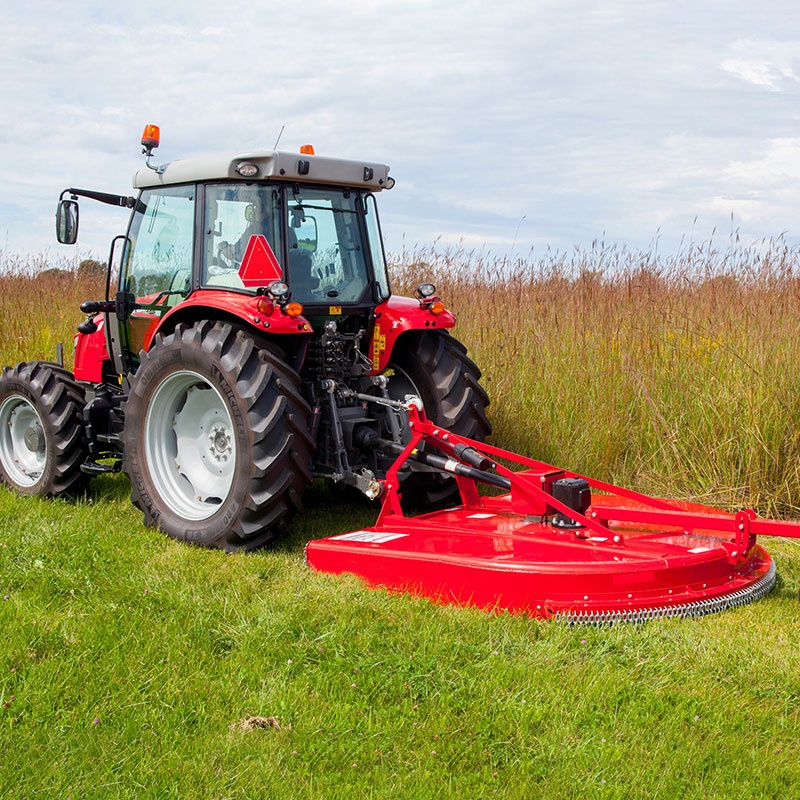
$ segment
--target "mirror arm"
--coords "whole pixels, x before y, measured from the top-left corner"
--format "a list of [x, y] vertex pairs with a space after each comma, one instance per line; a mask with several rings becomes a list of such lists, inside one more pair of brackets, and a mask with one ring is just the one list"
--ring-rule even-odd
[[133, 208], [136, 203], [136, 199], [128, 196], [123, 196], [90, 190], [79, 189], [75, 188], [67, 188], [61, 194], [60, 199], [63, 200], [66, 195], [71, 195], [74, 200], [78, 196], [96, 200], [111, 205], [129, 208]]

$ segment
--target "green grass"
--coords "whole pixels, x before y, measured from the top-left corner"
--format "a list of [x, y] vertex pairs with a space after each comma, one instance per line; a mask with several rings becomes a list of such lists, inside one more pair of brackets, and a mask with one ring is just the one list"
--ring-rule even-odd
[[[43, 501], [0, 491], [0, 797], [29, 798], [552, 798], [793, 798], [800, 783], [795, 741], [800, 717], [800, 544], [784, 539], [763, 542], [778, 563], [778, 587], [760, 603], [698, 620], [587, 628], [455, 608], [365, 588], [358, 580], [312, 573], [303, 562], [303, 545], [310, 539], [371, 524], [374, 508], [346, 503], [324, 487], [313, 486], [287, 540], [270, 551], [232, 556], [185, 547], [142, 525], [123, 475], [94, 480], [88, 501]], [[775, 287], [761, 260], [733, 281], [682, 280], [680, 269], [603, 274], [607, 251], [588, 264], [523, 264], [511, 281], [491, 283], [491, 263], [452, 271], [441, 254], [408, 270], [408, 281], [431, 275], [459, 315], [459, 334], [485, 371], [498, 444], [668, 495], [713, 496], [732, 505], [753, 498], [761, 508], [792, 513], [797, 507], [797, 328], [796, 259]], [[18, 272], [0, 277], [0, 362], [52, 355], [55, 340], [68, 341], [80, 316], [71, 309], [97, 288], [58, 274], [42, 281]], [[253, 717], [274, 718], [274, 725], [244, 731], [239, 723]], [[47, 334], [25, 332], [41, 324], [42, 297], [47, 297]]]
[[[124, 477], [99, 480], [91, 503], [44, 502], [0, 491], [3, 647], [0, 662], [0, 784], [8, 797], [136, 798], [541, 797], [647, 797], [722, 798], [791, 796], [798, 783], [795, 736], [800, 719], [800, 655], [796, 593], [800, 556], [796, 543], [775, 543], [783, 583], [768, 599], [742, 609], [693, 621], [662, 621], [642, 626], [583, 628], [450, 607], [364, 588], [358, 581], [313, 573], [304, 566], [302, 548], [306, 539], [369, 522], [370, 510], [353, 511], [316, 486], [310, 512], [295, 524], [292, 538], [277, 550], [236, 557], [185, 547], [143, 526], [127, 501]], [[280, 727], [242, 731], [236, 724], [252, 716], [273, 717]]]

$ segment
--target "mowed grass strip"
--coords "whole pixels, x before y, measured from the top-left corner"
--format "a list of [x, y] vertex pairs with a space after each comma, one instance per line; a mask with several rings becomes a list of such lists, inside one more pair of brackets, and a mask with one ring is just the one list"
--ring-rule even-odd
[[[614, 797], [734, 798], [792, 796], [800, 782], [795, 743], [800, 704], [799, 545], [791, 540], [764, 541], [778, 563], [779, 585], [769, 598], [743, 608], [697, 620], [585, 628], [434, 605], [428, 601], [366, 589], [357, 579], [313, 574], [301, 555], [306, 540], [371, 524], [376, 509], [344, 502], [325, 487], [313, 486], [289, 539], [270, 551], [232, 556], [185, 547], [141, 526], [141, 515], [130, 505], [124, 476], [95, 479], [89, 499], [43, 501], [0, 490], [0, 796], [85, 798]], [[627, 438], [655, 406], [668, 424], [675, 412], [674, 379], [656, 364], [647, 366], [630, 326], [619, 347], [631, 347], [647, 393], [610, 388], [612, 398], [627, 399], [618, 409], [598, 388], [587, 391], [606, 404], [595, 414], [573, 392], [586, 383], [567, 366], [583, 352], [554, 332], [534, 341], [530, 337], [534, 309], [550, 314], [533, 294], [509, 318], [512, 293], [470, 282], [455, 273], [438, 288], [458, 305], [459, 333], [483, 368], [492, 394], [497, 443], [542, 456], [577, 468], [595, 464], [668, 494], [678, 486], [701, 495], [685, 462], [680, 480], [660, 464], [674, 451], [669, 439]], [[616, 309], [645, 330], [639, 306], [627, 310], [615, 276], [600, 276], [592, 313], [621, 327]], [[48, 357], [57, 335], [65, 341], [81, 315], [60, 306], [54, 293], [50, 336], [31, 357]], [[692, 458], [711, 475], [744, 475], [750, 485], [760, 477], [721, 462], [725, 452], [695, 443]], [[742, 417], [727, 430], [789, 461], [791, 450], [773, 451], [766, 422], [754, 437]], [[783, 341], [793, 308], [789, 298], [786, 311], [770, 315], [779, 332], [761, 322], [767, 342]], [[679, 375], [693, 375], [698, 358], [682, 344], [672, 350]], [[729, 395], [742, 391], [730, 376], [711, 398], [721, 419]], [[713, 485], [715, 496], [734, 501], [742, 495], [742, 483]], [[16, 275], [18, 297], [35, 297], [36, 276]], [[34, 316], [29, 306], [8, 303], [2, 291], [0, 314]], [[580, 308], [568, 290], [544, 295], [567, 310]], [[544, 370], [549, 383], [528, 378], [549, 357], [564, 369]], [[604, 451], [608, 427], [618, 431], [626, 446]], [[777, 383], [788, 391], [796, 366], [788, 359]], [[4, 364], [19, 352], [0, 338]], [[774, 507], [792, 512], [793, 488]], [[705, 436], [696, 419], [685, 417], [685, 430]], [[677, 311], [658, 332], [665, 337], [678, 321]], [[584, 368], [599, 370], [603, 361], [593, 353]], [[764, 303], [763, 285], [747, 302]], [[758, 397], [771, 403], [766, 380]]]

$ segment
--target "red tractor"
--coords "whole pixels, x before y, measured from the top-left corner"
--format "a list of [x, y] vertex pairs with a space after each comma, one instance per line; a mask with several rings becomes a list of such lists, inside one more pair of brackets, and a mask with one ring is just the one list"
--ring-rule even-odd
[[[4, 369], [0, 378], [0, 480], [21, 493], [53, 496], [83, 492], [90, 476], [122, 470], [131, 480], [133, 503], [143, 511], [145, 522], [189, 543], [232, 550], [254, 548], [272, 540], [300, 508], [305, 487], [319, 477], [378, 496], [384, 475], [408, 440], [408, 397], [418, 397], [429, 420], [463, 436], [481, 441], [489, 433], [488, 398], [479, 383], [480, 371], [449, 331], [456, 323], [431, 284], [420, 284], [413, 299], [391, 295], [375, 197], [377, 192], [394, 186], [386, 165], [316, 156], [308, 145], [297, 154], [268, 151], [188, 159], [152, 167], [152, 150], [158, 146], [158, 128], [149, 125], [142, 140], [148, 164], [134, 175], [135, 197], [71, 188], [62, 193], [57, 212], [57, 240], [73, 245], [78, 233], [78, 196], [131, 209], [127, 233], [112, 240], [105, 300], [84, 302], [75, 345], [74, 374], [55, 362], [27, 362]], [[422, 508], [438, 506], [454, 498], [454, 480], [419, 462], [403, 471], [404, 499]]]

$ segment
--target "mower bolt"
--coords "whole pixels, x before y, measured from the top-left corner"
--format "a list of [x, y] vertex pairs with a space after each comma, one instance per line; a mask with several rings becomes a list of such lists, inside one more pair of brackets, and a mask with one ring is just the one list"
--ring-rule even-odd
[[744, 524], [742, 524], [740, 523], [738, 527], [739, 531], [744, 531]]

